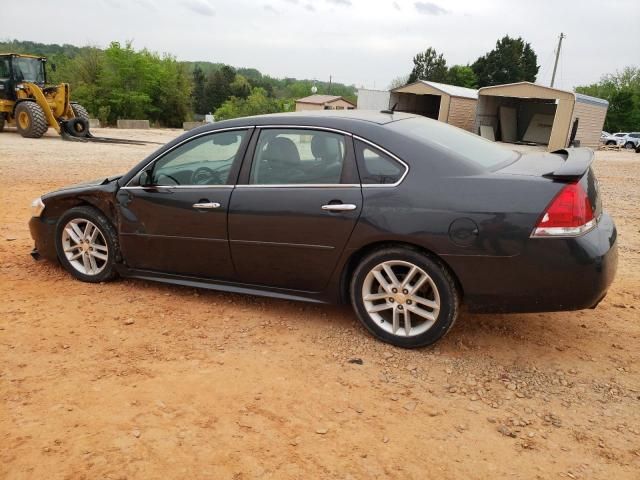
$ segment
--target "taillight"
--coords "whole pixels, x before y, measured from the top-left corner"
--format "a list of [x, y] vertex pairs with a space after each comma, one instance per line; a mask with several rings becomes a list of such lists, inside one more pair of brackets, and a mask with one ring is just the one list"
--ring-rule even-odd
[[596, 220], [593, 215], [593, 209], [590, 201], [583, 187], [578, 183], [570, 183], [565, 186], [556, 196], [546, 210], [538, 222], [532, 234], [532, 237], [543, 237], [576, 236], [583, 234], [595, 226]]

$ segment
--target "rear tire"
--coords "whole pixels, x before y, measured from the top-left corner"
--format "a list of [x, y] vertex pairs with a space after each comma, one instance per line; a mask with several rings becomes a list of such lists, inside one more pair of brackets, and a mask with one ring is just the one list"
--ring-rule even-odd
[[49, 127], [44, 112], [40, 106], [34, 102], [30, 101], [25, 101], [18, 104], [15, 109], [15, 116], [17, 129], [23, 138], [40, 138], [46, 133]]
[[99, 211], [91, 207], [82, 206], [70, 209], [61, 216], [56, 227], [55, 245], [59, 261], [72, 276], [83, 282], [96, 283], [108, 281], [114, 279], [117, 275], [115, 264], [120, 255], [117, 232], [107, 218]]
[[608, 141], [607, 140], [606, 145], [616, 145], [616, 142], [614, 141]]
[[0, 113], [0, 132], [3, 132], [5, 124], [5, 115], [4, 113]]
[[383, 341], [402, 348], [415, 348], [429, 345], [440, 339], [452, 328], [458, 316], [460, 297], [456, 283], [446, 267], [437, 259], [413, 249], [397, 247], [380, 249], [364, 258], [355, 270], [351, 282], [350, 291], [352, 304], [361, 322], [375, 337]]
[[80, 104], [76, 103], [72, 103], [71, 106], [73, 112], [75, 117], [84, 119], [88, 122], [90, 117], [88, 111]]
[[635, 144], [631, 142], [627, 142], [624, 146], [624, 148], [629, 150], [634, 149], [635, 149]]

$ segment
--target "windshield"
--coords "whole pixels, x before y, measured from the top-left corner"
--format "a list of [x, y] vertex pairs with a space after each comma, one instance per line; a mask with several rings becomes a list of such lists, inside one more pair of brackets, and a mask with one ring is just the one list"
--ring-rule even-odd
[[406, 133], [428, 145], [448, 150], [461, 157], [484, 168], [489, 169], [504, 163], [512, 161], [518, 158], [519, 154], [512, 150], [482, 137], [442, 122], [421, 117], [417, 117], [390, 123], [389, 127], [400, 132]]
[[14, 76], [17, 82], [24, 81], [34, 83], [39, 83], [41, 84], [45, 82], [44, 73], [44, 63], [41, 59], [20, 57], [13, 57], [13, 66]]

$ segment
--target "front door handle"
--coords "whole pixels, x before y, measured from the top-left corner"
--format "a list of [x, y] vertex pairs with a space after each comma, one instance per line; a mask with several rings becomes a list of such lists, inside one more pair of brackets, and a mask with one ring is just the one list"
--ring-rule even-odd
[[322, 205], [322, 210], [333, 211], [350, 211], [354, 210], [358, 207], [357, 206], [353, 204], [325, 204], [327, 205]]
[[222, 204], [215, 202], [204, 202], [202, 203], [197, 203], [193, 204], [193, 208], [200, 209], [215, 209], [219, 208]]

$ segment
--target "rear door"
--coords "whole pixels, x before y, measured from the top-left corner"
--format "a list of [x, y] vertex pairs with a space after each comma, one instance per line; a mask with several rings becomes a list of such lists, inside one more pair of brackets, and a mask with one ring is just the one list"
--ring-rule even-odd
[[229, 213], [229, 237], [232, 256], [239, 280], [245, 283], [314, 292], [323, 291], [353, 230], [362, 209], [362, 194], [356, 170], [351, 137], [338, 132], [309, 128], [277, 128], [263, 127], [258, 129], [249, 151], [255, 152], [244, 164], [239, 183], [233, 193]]
[[147, 167], [125, 187], [118, 192], [117, 198], [120, 211], [120, 246], [127, 265], [132, 268], [167, 273], [218, 279], [233, 279], [234, 271], [230, 256], [227, 234], [227, 214], [232, 191], [250, 134], [249, 129], [235, 129], [203, 134], [193, 138], [164, 154]]

